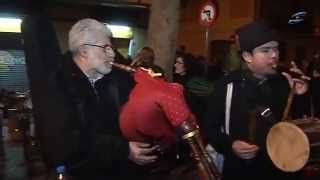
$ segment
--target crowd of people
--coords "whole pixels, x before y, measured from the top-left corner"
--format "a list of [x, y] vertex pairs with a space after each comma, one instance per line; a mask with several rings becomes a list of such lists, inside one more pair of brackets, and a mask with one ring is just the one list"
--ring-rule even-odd
[[[315, 51], [314, 58], [304, 70], [293, 62], [290, 66], [290, 71], [300, 74], [299, 78], [293, 78], [289, 72], [278, 72], [277, 67], [279, 63], [279, 41], [272, 30], [263, 23], [253, 22], [237, 29], [236, 45], [220, 56], [216, 55], [214, 65], [207, 64], [203, 57], [196, 57], [184, 51], [177, 51], [173, 67], [173, 83], [168, 83], [164, 76], [158, 77], [159, 81], [149, 78], [138, 69], [133, 75], [113, 67], [113, 62], [122, 62], [112, 44], [110, 31], [104, 24], [93, 19], [82, 19], [73, 25], [68, 35], [69, 50], [61, 61], [61, 66], [54, 72], [50, 83], [54, 85], [62, 98], [61, 104], [64, 108], [64, 118], [55, 121], [63, 121], [64, 127], [54, 128], [53, 135], [61, 141], [63, 149], [58, 151], [52, 149], [45, 153], [53, 156], [46, 157], [49, 169], [54, 169], [63, 166], [70, 177], [75, 180], [90, 179], [143, 179], [148, 180], [181, 179], [199, 179], [194, 170], [193, 161], [189, 146], [182, 142], [183, 133], [179, 127], [186, 121], [197, 122], [205, 143], [209, 144], [225, 158], [222, 173], [223, 179], [301, 179], [301, 172], [287, 173], [276, 168], [268, 156], [266, 148], [266, 137], [270, 128], [281, 119], [290, 90], [294, 89], [295, 97], [293, 106], [299, 102], [300, 95], [312, 101], [312, 116], [319, 116], [319, 96], [316, 92], [319, 88], [319, 51]], [[155, 54], [151, 47], [143, 47], [129, 65], [135, 68], [143, 67], [164, 75], [164, 70], [155, 64]], [[127, 129], [136, 126], [153, 129], [152, 131], [137, 129]], [[135, 118], [147, 118], [147, 121], [127, 121]], [[126, 126], [120, 126], [122, 117], [127, 120]], [[220, 63], [224, 61], [232, 61], [232, 65]], [[157, 117], [148, 114], [155, 111]], [[148, 124], [159, 123], [156, 127]], [[51, 126], [46, 125], [38, 128], [46, 128]], [[267, 116], [262, 113], [268, 111]]]

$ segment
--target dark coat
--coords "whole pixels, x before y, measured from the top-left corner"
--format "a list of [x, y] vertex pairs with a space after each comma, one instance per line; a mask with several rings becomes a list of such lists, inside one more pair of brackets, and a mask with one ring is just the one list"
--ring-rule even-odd
[[57, 165], [62, 163], [66, 165], [68, 173], [75, 179], [127, 179], [130, 175], [129, 170], [130, 163], [128, 159], [129, 151], [129, 146], [127, 141], [122, 137], [118, 123], [118, 117], [121, 105], [127, 100], [130, 91], [133, 85], [133, 81], [129, 75], [114, 68], [111, 73], [91, 85], [87, 78], [75, 64], [71, 58], [69, 53], [64, 60], [62, 68], [52, 76], [52, 83], [57, 85], [57, 89], [64, 98], [59, 105], [65, 107], [65, 115], [60, 129], [56, 136], [62, 141], [63, 147], [57, 147], [62, 149], [57, 159], [52, 161]]
[[[255, 179], [259, 177], [270, 177], [271, 179], [279, 175], [282, 176], [282, 173], [274, 167], [266, 152], [265, 146], [266, 136], [271, 126], [281, 119], [289, 91], [289, 86], [287, 80], [280, 75], [273, 76], [264, 81], [260, 81], [254, 77], [248, 70], [239, 70], [223, 77], [217, 84], [213, 93], [209, 101], [208, 113], [205, 119], [205, 134], [209, 143], [213, 145], [216, 150], [224, 155], [225, 158], [223, 174], [225, 179]], [[234, 140], [242, 140], [256, 144], [260, 147], [259, 153], [255, 159], [247, 161], [239, 158], [233, 153], [232, 144]], [[225, 114], [227, 83], [233, 82], [233, 92], [231, 106], [229, 135], [221, 131], [221, 127], [225, 128]], [[265, 108], [270, 108], [272, 113], [266, 117], [258, 116]], [[254, 125], [254, 130], [252, 130], [251, 125]]]

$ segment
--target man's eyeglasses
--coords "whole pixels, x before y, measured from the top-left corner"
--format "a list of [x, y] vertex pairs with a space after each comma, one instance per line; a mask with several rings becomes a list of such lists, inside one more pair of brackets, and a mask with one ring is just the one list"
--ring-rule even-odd
[[109, 50], [113, 50], [113, 52], [116, 48], [113, 46], [109, 44], [103, 45], [104, 46], [92, 44], [82, 44], [85, 45], [89, 46], [98, 47], [104, 49], [105, 53], [106, 52]]

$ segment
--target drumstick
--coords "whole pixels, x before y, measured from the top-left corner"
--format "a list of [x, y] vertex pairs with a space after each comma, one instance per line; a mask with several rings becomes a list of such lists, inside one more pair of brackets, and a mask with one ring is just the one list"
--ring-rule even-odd
[[310, 145], [311, 147], [315, 147], [320, 146], [320, 142], [316, 142], [318, 143], [311, 143]]
[[285, 121], [289, 118], [288, 117], [291, 107], [294, 95], [294, 88], [296, 84], [296, 82], [293, 82], [293, 85], [291, 89], [288, 97], [286, 106], [285, 107], [285, 111], [284, 109], [283, 115], [281, 121]]

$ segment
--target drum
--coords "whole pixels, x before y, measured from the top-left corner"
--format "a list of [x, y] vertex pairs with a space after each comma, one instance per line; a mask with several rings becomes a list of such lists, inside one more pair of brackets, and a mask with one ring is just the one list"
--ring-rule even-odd
[[320, 156], [320, 121], [312, 118], [307, 119], [293, 120], [285, 122], [280, 122], [274, 125], [270, 130], [268, 134], [266, 143], [267, 149], [268, 154], [275, 166], [282, 170], [286, 172], [295, 172], [301, 169], [309, 162], [318, 161]]

